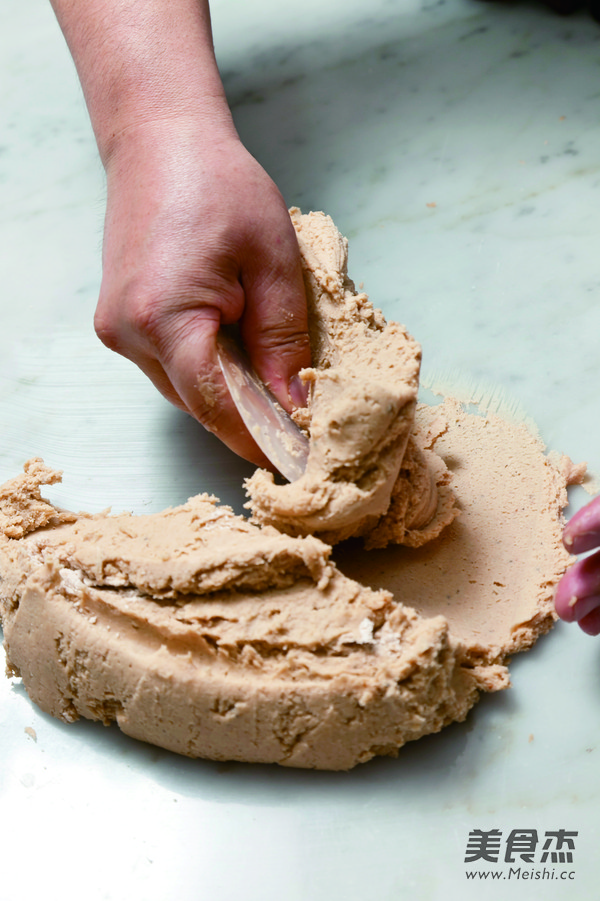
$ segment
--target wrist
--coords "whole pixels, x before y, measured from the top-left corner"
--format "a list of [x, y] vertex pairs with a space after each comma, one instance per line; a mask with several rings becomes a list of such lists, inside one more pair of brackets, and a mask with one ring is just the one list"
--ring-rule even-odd
[[183, 191], [188, 178], [197, 179], [203, 170], [211, 169], [217, 160], [220, 164], [236, 152], [241, 145], [228, 108], [222, 111], [210, 112], [203, 110], [183, 114], [171, 112], [145, 119], [139, 117], [111, 134], [102, 151], [102, 159], [106, 172], [109, 194], [120, 191], [124, 184], [138, 183], [143, 191], [171, 192], [179, 186]]
[[122, 115], [99, 128], [96, 136], [101, 159], [107, 175], [125, 165], [136, 165], [136, 161], [141, 160], [159, 165], [178, 163], [191, 154], [199, 158], [209, 153], [212, 147], [239, 140], [227, 103], [212, 102], [211, 98], [204, 98], [204, 102], [178, 108], [147, 107], [143, 109], [137, 108], [128, 115]]

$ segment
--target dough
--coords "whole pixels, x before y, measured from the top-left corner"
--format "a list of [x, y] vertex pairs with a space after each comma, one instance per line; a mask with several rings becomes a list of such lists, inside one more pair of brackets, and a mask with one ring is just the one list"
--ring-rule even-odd
[[295, 538], [249, 523], [204, 494], [186, 504], [151, 516], [62, 516], [39, 497], [39, 486], [58, 477], [37, 458], [26, 464], [25, 473], [0, 489], [0, 572], [0, 603], [10, 672], [21, 677], [31, 698], [44, 710], [67, 722], [82, 717], [117, 723], [125, 733], [185, 755], [344, 770], [377, 754], [395, 754], [402, 744], [464, 717], [482, 689], [493, 690], [507, 684], [505, 668], [465, 666], [462, 646], [453, 640], [443, 617], [424, 618], [395, 601], [388, 591], [374, 591], [344, 576], [329, 560], [330, 547], [314, 537]]
[[524, 426], [465, 411], [456, 401], [416, 408], [419, 348], [400, 325], [389, 324], [347, 280], [345, 243], [327, 216], [295, 214], [309, 287], [316, 368], [307, 374], [313, 385], [311, 405], [301, 416], [312, 437], [307, 476], [293, 486], [280, 486], [260, 471], [248, 483], [253, 522], [237, 515], [206, 494], [181, 506], [148, 516], [70, 514], [43, 500], [41, 489], [61, 476], [37, 458], [27, 462], [24, 473], [0, 487], [0, 606], [9, 674], [21, 677], [30, 697], [44, 710], [68, 722], [81, 717], [116, 723], [129, 735], [188, 756], [344, 770], [464, 718], [481, 693], [509, 686], [508, 656], [527, 647], [553, 624], [553, 588], [570, 560], [560, 541], [566, 485], [582, 479], [585, 468], [545, 455], [543, 446]]
[[457, 513], [445, 466], [437, 455], [422, 446], [413, 430], [421, 355], [420, 347], [401, 324], [386, 322], [380, 310], [375, 310], [364, 293], [357, 293], [347, 273], [347, 241], [338, 231], [330, 217], [320, 212], [303, 215], [296, 209], [290, 211], [300, 245], [309, 313], [313, 369], [305, 370], [304, 377], [311, 385], [309, 409], [298, 414], [299, 424], [310, 432], [310, 450], [305, 474], [293, 483], [277, 484], [270, 472], [259, 470], [245, 483], [254, 522], [268, 523], [292, 535], [318, 534], [331, 545], [353, 536], [364, 536], [367, 549], [395, 543], [419, 546], [437, 536]]
[[426, 617], [442, 615], [449, 625], [451, 635], [463, 645], [466, 658], [472, 665], [506, 662], [512, 654], [527, 649], [556, 622], [553, 600], [555, 587], [571, 559], [562, 545], [562, 511], [567, 503], [566, 486], [582, 482], [586, 465], [574, 466], [566, 456], [545, 455], [543, 445], [525, 424], [508, 421], [497, 415], [469, 415], [457, 401], [448, 398], [439, 406], [419, 406], [416, 416], [417, 426], [448, 463], [461, 513], [436, 541], [416, 550], [396, 548], [360, 554], [350, 544], [335, 551], [336, 562], [344, 573], [374, 588], [384, 588]]

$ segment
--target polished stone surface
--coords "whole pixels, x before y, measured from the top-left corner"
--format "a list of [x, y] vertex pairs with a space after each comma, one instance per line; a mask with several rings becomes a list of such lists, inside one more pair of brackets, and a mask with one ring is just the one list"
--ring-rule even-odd
[[[241, 137], [280, 185], [288, 204], [327, 211], [350, 240], [350, 272], [389, 317], [404, 321], [423, 345], [425, 381], [481, 385], [536, 420], [545, 443], [600, 472], [599, 357], [600, 29], [583, 13], [565, 20], [531, 4], [412, 0], [289, 0], [213, 0], [213, 20], [219, 62]], [[1, 897], [17, 899], [235, 899], [303, 901], [487, 898], [596, 900], [598, 893], [600, 642], [561, 624], [532, 651], [513, 662], [513, 689], [484, 699], [465, 722], [404, 749], [397, 760], [378, 760], [346, 775], [187, 761], [87, 722], [66, 726], [38, 712], [18, 684], [0, 681]], [[92, 317], [99, 285], [104, 182], [75, 71], [48, 4], [22, 0], [0, 8], [0, 306], [0, 480], [16, 474], [27, 457], [38, 454], [65, 473], [65, 483], [47, 494], [70, 508], [156, 510], [206, 489], [242, 510], [241, 478], [251, 471], [190, 420], [169, 407], [133, 365], [104, 349], [93, 334]], [[512, 878], [500, 889], [487, 880], [466, 880], [464, 859], [468, 834], [473, 829], [502, 830], [501, 879], [510, 879], [505, 840], [513, 829], [538, 830], [538, 862], [546, 830], [577, 830], [569, 881]], [[580, 489], [572, 494], [574, 509], [586, 499]]]

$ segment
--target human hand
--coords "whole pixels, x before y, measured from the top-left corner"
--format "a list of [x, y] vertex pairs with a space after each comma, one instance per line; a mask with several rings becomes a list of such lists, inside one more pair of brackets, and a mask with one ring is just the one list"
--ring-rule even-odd
[[223, 381], [216, 352], [216, 335], [221, 324], [239, 323], [241, 336], [256, 372], [287, 411], [305, 403], [305, 393], [296, 373], [310, 364], [306, 304], [297, 239], [285, 204], [274, 183], [241, 144], [232, 128], [213, 129], [190, 118], [181, 118], [138, 124], [119, 140], [106, 163], [108, 191], [103, 253], [103, 277], [95, 321], [96, 331], [104, 344], [135, 362], [169, 401], [192, 415], [237, 453], [258, 465], [269, 465], [243, 424]]
[[[584, 632], [591, 635], [600, 635], [600, 549], [595, 553], [577, 561], [565, 574], [558, 585], [555, 600], [556, 611], [561, 618], [568, 622], [576, 621]], [[600, 547], [600, 496], [594, 499], [575, 514], [566, 525], [563, 532], [563, 543], [568, 550], [576, 555]]]

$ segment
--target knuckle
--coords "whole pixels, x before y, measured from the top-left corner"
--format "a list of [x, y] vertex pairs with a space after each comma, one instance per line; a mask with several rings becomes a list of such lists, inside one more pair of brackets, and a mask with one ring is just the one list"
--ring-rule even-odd
[[129, 356], [136, 348], [159, 358], [163, 356], [169, 344], [169, 335], [173, 328], [171, 305], [167, 299], [155, 291], [148, 291], [145, 287], [132, 284], [121, 288], [119, 292], [98, 306], [94, 320], [94, 327], [99, 338], [108, 348]]
[[137, 334], [153, 345], [159, 344], [166, 311], [163, 299], [144, 292], [128, 291], [123, 298], [123, 303], [128, 329]]
[[310, 354], [310, 341], [308, 333], [304, 330], [290, 330], [289, 325], [283, 322], [281, 324], [272, 326], [263, 336], [263, 341], [265, 348], [281, 357], [294, 358], [305, 355]]
[[102, 343], [108, 348], [116, 352], [120, 352], [122, 347], [121, 336], [119, 327], [113, 316], [104, 309], [99, 307], [96, 311], [94, 317], [94, 329], [96, 334]]
[[94, 318], [94, 328], [101, 341], [109, 348], [121, 352], [133, 343], [138, 344], [141, 337], [143, 343], [155, 344], [159, 336], [164, 315], [163, 304], [160, 298], [147, 291], [144, 286], [134, 281], [128, 284], [122, 285], [117, 290], [102, 291]]

